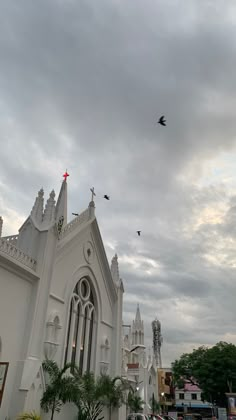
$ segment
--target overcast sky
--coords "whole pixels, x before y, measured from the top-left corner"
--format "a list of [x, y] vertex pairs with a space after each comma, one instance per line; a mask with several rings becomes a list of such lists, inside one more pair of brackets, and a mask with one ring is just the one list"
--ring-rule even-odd
[[[145, 324], [147, 347], [152, 345], [151, 322], [156, 316], [161, 322], [164, 341], [162, 350], [163, 364], [167, 366], [184, 351], [190, 351], [200, 345], [212, 345], [221, 340], [236, 343], [236, 89], [236, 0], [14, 0], [0, 0], [0, 214], [4, 219], [3, 235], [15, 234], [29, 213], [38, 190], [43, 186], [47, 195], [54, 188], [58, 195], [63, 172], [67, 169], [70, 175], [68, 182], [69, 213], [85, 210], [90, 199], [89, 187], [94, 186], [96, 193], [96, 213], [109, 260], [116, 252], [119, 256], [120, 274], [124, 281], [124, 320], [127, 324], [133, 319], [138, 301]], [[166, 116], [168, 126], [162, 127], [156, 123], [162, 113]], [[110, 195], [111, 201], [102, 198], [104, 193]], [[143, 231], [140, 238], [136, 233], [137, 229]]]

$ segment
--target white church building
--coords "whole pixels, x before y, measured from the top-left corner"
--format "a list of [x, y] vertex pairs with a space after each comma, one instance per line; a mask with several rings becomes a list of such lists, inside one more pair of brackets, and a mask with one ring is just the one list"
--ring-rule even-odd
[[143, 414], [149, 414], [152, 412], [150, 400], [154, 394], [156, 401], [158, 397], [157, 368], [156, 361], [154, 355], [150, 350], [148, 356], [146, 351], [144, 329], [144, 323], [141, 317], [139, 305], [137, 305], [136, 315], [131, 325], [123, 324], [123, 335], [122, 358], [122, 376], [128, 380], [134, 391], [143, 401]]
[[[119, 276], [117, 255], [109, 266], [96, 218], [93, 197], [87, 209], [69, 223], [67, 221], [67, 182], [65, 177], [56, 203], [55, 194], [52, 190], [44, 208], [44, 191], [40, 190], [29, 216], [19, 230], [19, 234], [6, 237], [2, 236], [3, 222], [0, 217], [0, 370], [2, 374], [0, 381], [0, 420], [15, 419], [21, 412], [34, 410], [40, 414], [40, 401], [45, 386], [42, 362], [46, 357], [54, 359], [62, 368], [66, 362], [76, 362], [81, 372], [92, 371], [97, 375], [104, 372], [112, 376], [121, 375], [122, 351], [122, 322], [123, 284]], [[70, 405], [66, 405], [58, 417], [63, 420], [76, 418], [77, 411]], [[113, 418], [122, 418], [118, 412]]]

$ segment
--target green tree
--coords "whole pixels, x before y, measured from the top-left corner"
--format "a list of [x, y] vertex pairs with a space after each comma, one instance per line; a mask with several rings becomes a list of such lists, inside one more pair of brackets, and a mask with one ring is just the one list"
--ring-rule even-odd
[[98, 419], [101, 420], [105, 417], [102, 415], [103, 407], [103, 403], [101, 399], [102, 395], [102, 391], [100, 381], [95, 378], [94, 374], [90, 372], [86, 372], [83, 376], [75, 373], [75, 378], [78, 384], [80, 391], [75, 400], [74, 401], [78, 409], [78, 420], [94, 420]]
[[143, 406], [144, 402], [141, 397], [132, 391], [133, 392], [129, 392], [128, 399], [128, 405], [131, 411], [131, 412], [135, 413], [142, 412], [143, 410]]
[[[74, 401], [78, 398], [79, 388], [78, 383], [73, 375], [66, 373], [68, 369], [72, 367], [72, 365], [68, 364], [61, 370], [55, 362], [51, 360], [47, 360], [43, 362], [43, 368], [44, 372], [48, 375], [49, 379], [49, 383], [46, 384], [46, 389], [41, 400], [41, 406], [44, 411], [47, 412], [51, 411], [51, 420], [53, 419], [55, 412], [60, 412], [62, 405], [68, 402]], [[76, 369], [73, 365], [73, 370], [77, 370]]]
[[221, 342], [210, 348], [202, 346], [190, 353], [183, 354], [180, 359], [175, 361], [172, 366], [175, 384], [179, 387], [183, 387], [183, 382], [187, 380], [194, 384], [198, 385], [202, 391], [202, 399], [207, 400], [210, 402], [216, 401], [217, 404], [222, 406], [226, 404], [226, 398], [225, 393], [236, 391], [236, 346], [225, 342]]
[[109, 419], [111, 420], [112, 416], [112, 411], [120, 407], [122, 403], [125, 403], [125, 397], [126, 391], [129, 386], [127, 382], [120, 377], [111, 378], [109, 375], [101, 375], [98, 382], [100, 389], [100, 398], [104, 405], [109, 408]]

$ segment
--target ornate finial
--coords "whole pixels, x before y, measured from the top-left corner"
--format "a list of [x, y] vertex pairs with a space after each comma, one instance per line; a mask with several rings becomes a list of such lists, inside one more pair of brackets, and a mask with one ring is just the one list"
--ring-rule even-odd
[[44, 192], [43, 188], [41, 188], [38, 193], [38, 196], [37, 196], [33, 207], [31, 213], [31, 215], [37, 223], [41, 223], [42, 222], [43, 214], [43, 210], [44, 200], [43, 195], [44, 197]]
[[0, 217], [0, 236], [1, 238], [2, 232], [3, 220], [1, 216]]
[[53, 189], [50, 194], [50, 199], [51, 197], [54, 201], [55, 196], [55, 192]]
[[43, 217], [43, 221], [45, 225], [49, 224], [49, 226], [51, 222], [55, 220], [55, 202], [54, 197], [55, 199], [55, 194], [54, 190], [52, 190], [47, 201]]
[[67, 168], [66, 171], [63, 175], [64, 179], [64, 181], [67, 181], [67, 177], [70, 176], [67, 172]]
[[58, 233], [60, 234], [61, 233], [64, 222], [64, 216], [61, 216], [59, 219], [57, 226]]
[[112, 258], [111, 265], [111, 272], [113, 280], [117, 285], [120, 281], [119, 273], [118, 258], [117, 254], [114, 254], [116, 255]]

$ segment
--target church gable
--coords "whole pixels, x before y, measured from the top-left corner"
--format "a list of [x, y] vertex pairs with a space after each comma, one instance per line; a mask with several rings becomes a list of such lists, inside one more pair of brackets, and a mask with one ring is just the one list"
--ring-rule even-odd
[[[85, 210], [81, 221], [75, 219], [71, 222], [75, 229], [66, 226], [62, 231], [62, 237], [60, 236], [57, 248], [56, 266], [53, 277], [52, 288], [52, 293], [60, 294], [63, 299], [67, 299], [66, 291], [69, 287], [70, 291], [74, 287], [73, 280], [76, 272], [81, 268], [84, 273], [86, 266], [89, 274], [89, 272], [93, 273], [92, 276], [96, 278], [95, 282], [99, 282], [98, 289], [102, 286], [101, 282], [103, 283], [111, 305], [117, 298], [117, 288], [120, 285], [115, 283], [112, 277], [111, 270], [106, 255], [99, 228], [95, 217], [88, 220], [88, 215]], [[63, 272], [63, 279], [61, 285], [58, 281], [58, 277], [57, 270], [62, 274]]]

